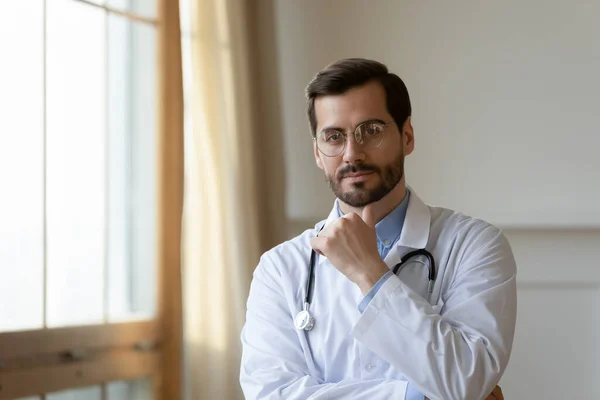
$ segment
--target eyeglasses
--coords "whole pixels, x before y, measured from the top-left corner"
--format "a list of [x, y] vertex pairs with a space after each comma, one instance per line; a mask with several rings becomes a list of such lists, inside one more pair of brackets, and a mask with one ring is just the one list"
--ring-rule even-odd
[[[354, 137], [357, 143], [367, 149], [379, 147], [382, 143], [384, 139], [385, 128], [393, 124], [393, 121], [386, 123], [375, 121], [367, 121], [357, 126], [354, 132]], [[335, 129], [326, 129], [318, 134], [313, 140], [315, 140], [319, 151], [324, 155], [330, 157], [334, 157], [343, 153], [346, 147], [348, 139], [347, 134]]]

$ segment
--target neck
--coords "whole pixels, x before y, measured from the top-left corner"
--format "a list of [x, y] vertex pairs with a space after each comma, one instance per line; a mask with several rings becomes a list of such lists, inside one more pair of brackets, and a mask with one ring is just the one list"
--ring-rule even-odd
[[[385, 196], [380, 200], [371, 204], [373, 204], [373, 211], [376, 222], [379, 222], [395, 209], [404, 199], [406, 195], [406, 187], [404, 178]], [[362, 207], [353, 207], [340, 200], [339, 202], [341, 211], [345, 214], [350, 212], [354, 212], [360, 215], [362, 214]]]

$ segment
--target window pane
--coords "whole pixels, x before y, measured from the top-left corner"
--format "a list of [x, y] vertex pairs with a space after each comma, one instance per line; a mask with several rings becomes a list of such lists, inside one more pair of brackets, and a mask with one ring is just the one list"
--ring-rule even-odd
[[152, 381], [149, 379], [140, 379], [142, 380], [130, 381], [125, 381], [109, 383], [107, 386], [107, 400], [154, 400]]
[[130, 157], [132, 150], [131, 146], [130, 89], [131, 78], [130, 69], [130, 26], [124, 19], [109, 16], [108, 57], [108, 97], [112, 100], [108, 103], [109, 141], [108, 139], [109, 209], [108, 227], [109, 231], [108, 258], [109, 312], [110, 316], [126, 314], [130, 308], [130, 289], [132, 284], [130, 267], [131, 261], [131, 206], [128, 200], [130, 196], [131, 166]]
[[71, 0], [47, 0], [47, 250], [48, 274], [47, 321], [49, 326], [94, 323], [99, 323], [103, 320], [105, 232], [105, 49], [105, 11]]
[[46, 395], [46, 400], [101, 400], [101, 391], [100, 387], [91, 387], [89, 388], [77, 389], [61, 391]]
[[134, 96], [132, 103], [132, 145], [134, 149], [132, 164], [132, 204], [133, 212], [132, 275], [136, 281], [132, 295], [132, 311], [146, 313], [154, 315], [156, 306], [156, 285], [157, 261], [156, 257], [157, 231], [156, 211], [158, 207], [157, 196], [157, 140], [156, 117], [157, 113], [156, 78], [156, 40], [154, 28], [148, 25], [136, 23], [133, 30], [132, 41], [133, 67], [132, 82], [132, 92]]
[[106, 0], [106, 4], [111, 7], [125, 11], [129, 11], [135, 14], [148, 18], [156, 18], [156, 10], [157, 6], [156, 4], [156, 0]]
[[44, 177], [43, 150], [43, 0], [20, 0], [16, 1], [0, 1], [0, 84], [0, 186], [2, 190], [0, 197], [0, 287], [0, 331], [41, 328], [43, 321], [43, 203]]
[[146, 24], [132, 22], [120, 16], [111, 15], [108, 22], [109, 30], [108, 58], [109, 74], [109, 168], [109, 242], [108, 249], [109, 271], [109, 317], [112, 321], [141, 317], [150, 317], [154, 315], [156, 303], [156, 201], [156, 99], [156, 40], [154, 27]]
[[190, 5], [191, 0], [180, 0], [180, 5], [179, 9], [180, 15], [180, 27], [182, 36], [187, 37], [191, 36], [191, 3]]

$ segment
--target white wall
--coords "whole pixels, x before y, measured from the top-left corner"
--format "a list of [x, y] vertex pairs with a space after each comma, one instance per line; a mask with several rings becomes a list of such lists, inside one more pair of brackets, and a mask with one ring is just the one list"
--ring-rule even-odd
[[406, 164], [408, 183], [428, 202], [460, 210], [503, 226], [515, 251], [519, 269], [519, 317], [512, 361], [501, 383], [507, 399], [543, 398], [548, 399], [599, 398], [600, 356], [600, 245], [600, 156], [600, 134], [597, 119], [600, 102], [600, 25], [596, 21], [600, 11], [600, 2], [541, 0], [490, 2], [463, 1], [443, 2], [419, 2], [344, 0], [264, 0], [274, 2], [280, 106], [285, 143], [286, 209], [290, 233], [295, 233], [327, 215], [333, 198], [314, 162], [305, 109], [304, 88], [313, 75], [331, 61], [345, 57], [367, 57], [384, 62], [405, 81], [411, 94], [417, 148]]
[[513, 248], [518, 266], [518, 312], [517, 329], [511, 361], [501, 383], [507, 399], [600, 399], [600, 387], [597, 382], [600, 377], [600, 276], [599, 254], [600, 229], [555, 229], [551, 230], [514, 229], [505, 231]]
[[312, 76], [326, 64], [342, 57], [357, 56], [377, 59], [385, 63], [405, 80], [413, 101], [413, 123], [416, 133], [416, 151], [407, 160], [407, 178], [420, 196], [431, 203], [450, 207], [504, 226], [600, 226], [600, 187], [599, 183], [600, 167], [600, 131], [597, 116], [600, 105], [600, 25], [596, 22], [600, 11], [600, 2], [548, 0], [511, 0], [500, 2], [459, 1], [447, 2], [403, 2], [392, 0], [325, 0], [294, 1], [278, 1], [277, 18], [279, 61], [281, 72], [281, 93], [288, 165], [288, 212], [291, 218], [314, 218], [330, 207], [331, 197], [323, 187], [320, 172], [311, 165], [303, 89]]

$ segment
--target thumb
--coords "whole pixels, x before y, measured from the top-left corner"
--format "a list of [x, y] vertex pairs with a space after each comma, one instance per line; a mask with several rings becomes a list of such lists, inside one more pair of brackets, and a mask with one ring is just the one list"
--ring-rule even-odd
[[362, 213], [361, 217], [365, 224], [372, 228], [375, 228], [376, 221], [375, 220], [373, 209], [373, 203], [372, 203], [363, 207]]

